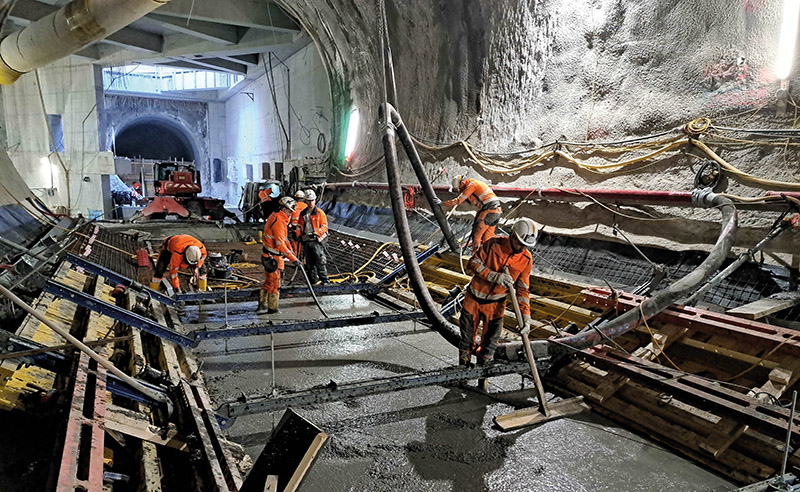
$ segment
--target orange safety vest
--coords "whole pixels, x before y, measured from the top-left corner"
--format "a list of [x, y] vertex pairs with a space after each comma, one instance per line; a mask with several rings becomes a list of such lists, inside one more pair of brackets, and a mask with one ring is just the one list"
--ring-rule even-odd
[[296, 226], [299, 224], [299, 219], [301, 214], [308, 206], [308, 204], [304, 202], [298, 202], [295, 210], [292, 214], [291, 219], [291, 225]]
[[452, 201], [456, 204], [463, 203], [466, 199], [471, 204], [481, 208], [485, 207], [493, 202], [497, 202], [498, 198], [489, 185], [481, 181], [474, 179], [463, 179], [460, 188], [461, 194]]
[[512, 247], [510, 238], [506, 236], [496, 236], [486, 241], [476, 253], [469, 260], [467, 270], [474, 275], [467, 288], [468, 292], [477, 299], [479, 303], [504, 302], [509, 290], [503, 286], [487, 281], [490, 272], [504, 272], [504, 267], [508, 267], [510, 274], [515, 281], [514, 285], [521, 311], [523, 315], [530, 315], [529, 283], [532, 265], [532, 255], [526, 248], [519, 252], [514, 252]]
[[[207, 250], [202, 242], [190, 235], [176, 235], [169, 240], [166, 246], [166, 250], [172, 253], [169, 266], [170, 280], [173, 285], [177, 287], [178, 281], [178, 272], [181, 268], [186, 269], [201, 268], [207, 256]], [[184, 252], [190, 246], [197, 246], [201, 252], [201, 257], [196, 265], [190, 265], [185, 261]]]
[[309, 240], [313, 234], [321, 240], [328, 235], [328, 223], [326, 214], [322, 210], [315, 206], [312, 210], [309, 206], [299, 218], [299, 224], [302, 234], [304, 240]]
[[283, 261], [284, 256], [290, 259], [290, 261], [297, 261], [296, 257], [289, 247], [288, 236], [288, 226], [290, 218], [282, 209], [271, 214], [264, 227], [262, 253], [262, 257], [277, 257], [280, 269], [284, 268]]

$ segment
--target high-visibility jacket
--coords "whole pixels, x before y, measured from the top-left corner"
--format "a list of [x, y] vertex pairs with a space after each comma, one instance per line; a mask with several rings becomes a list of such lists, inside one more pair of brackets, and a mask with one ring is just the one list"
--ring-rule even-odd
[[299, 226], [299, 219], [301, 214], [308, 206], [308, 204], [304, 202], [298, 202], [295, 210], [292, 214], [290, 224], [293, 226]]
[[322, 210], [315, 206], [312, 208], [310, 207], [306, 208], [299, 218], [299, 225], [302, 232], [302, 240], [307, 241], [312, 240], [315, 236], [320, 240], [324, 239], [328, 234], [328, 222], [326, 214]]
[[[182, 268], [191, 270], [202, 267], [207, 256], [207, 250], [202, 242], [190, 235], [175, 235], [166, 243], [166, 250], [171, 253], [169, 268], [170, 280], [173, 286], [177, 288], [179, 284], [178, 271]], [[201, 252], [201, 257], [196, 265], [191, 265], [186, 262], [184, 256], [184, 252], [190, 246], [197, 246]]]
[[278, 260], [279, 269], [283, 269], [284, 265], [284, 256], [293, 262], [298, 260], [291, 250], [288, 239], [288, 225], [290, 221], [290, 216], [281, 209], [271, 214], [265, 225], [263, 233], [262, 257], [268, 257], [272, 256]]
[[513, 251], [510, 238], [506, 236], [496, 236], [483, 243], [482, 247], [472, 256], [468, 263], [467, 270], [474, 275], [467, 288], [468, 292], [481, 303], [498, 302], [503, 302], [507, 296], [508, 291], [506, 287], [487, 281], [490, 272], [504, 272], [504, 267], [508, 267], [509, 272], [514, 281], [517, 298], [523, 315], [530, 315], [529, 283], [532, 265], [532, 255], [526, 248], [518, 252]]
[[481, 181], [474, 179], [463, 179], [459, 188], [461, 194], [457, 197], [444, 203], [445, 206], [457, 205], [463, 203], [466, 199], [471, 204], [480, 209], [494, 207], [500, 204], [497, 196], [487, 184]]
[[258, 195], [261, 203], [263, 204], [268, 202], [271, 201], [270, 190], [264, 189], [263, 189], [259, 191]]

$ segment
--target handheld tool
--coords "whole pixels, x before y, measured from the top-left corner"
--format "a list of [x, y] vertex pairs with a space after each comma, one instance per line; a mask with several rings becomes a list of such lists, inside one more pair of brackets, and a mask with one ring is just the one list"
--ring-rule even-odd
[[[547, 404], [546, 395], [531, 347], [529, 337], [530, 328], [525, 324], [516, 295], [516, 291], [513, 285], [508, 288], [521, 336], [522, 336], [525, 355], [530, 366], [538, 397], [538, 408], [533, 407], [516, 411], [509, 414], [497, 416], [494, 421], [502, 430], [510, 430], [526, 426], [538, 424], [551, 420], [581, 413], [589, 409], [581, 396], [564, 400], [555, 403]], [[504, 273], [509, 274], [508, 268], [504, 266]]]

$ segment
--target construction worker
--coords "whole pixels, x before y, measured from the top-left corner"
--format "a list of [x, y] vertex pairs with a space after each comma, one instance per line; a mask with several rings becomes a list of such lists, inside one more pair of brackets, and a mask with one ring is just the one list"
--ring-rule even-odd
[[265, 188], [261, 189], [258, 194], [260, 203], [261, 214], [262, 218], [266, 221], [272, 212], [272, 201], [274, 197], [275, 193], [272, 185], [268, 184]]
[[467, 269], [473, 276], [466, 289], [463, 308], [460, 315], [460, 324], [459, 365], [470, 366], [472, 354], [477, 354], [478, 365], [486, 365], [492, 362], [502, 328], [507, 296], [510, 285], [516, 289], [516, 294], [526, 327], [530, 324], [529, 282], [533, 258], [527, 248], [534, 246], [537, 234], [535, 225], [531, 219], [523, 218], [514, 223], [511, 236], [497, 236], [483, 243], [482, 247], [475, 252], [468, 263]]
[[305, 199], [307, 206], [299, 218], [299, 227], [302, 232], [301, 238], [310, 283], [328, 283], [327, 262], [323, 241], [328, 237], [328, 223], [326, 214], [316, 206], [316, 193], [312, 190], [307, 190]]
[[495, 235], [496, 226], [499, 221], [502, 211], [499, 199], [487, 184], [476, 179], [466, 179], [462, 176], [456, 176], [452, 182], [452, 191], [460, 190], [460, 195], [453, 199], [443, 202], [443, 207], [457, 206], [466, 200], [478, 208], [474, 221], [471, 235], [473, 252], [478, 251], [483, 242]]
[[151, 289], [157, 290], [163, 278], [165, 272], [169, 269], [170, 282], [175, 290], [180, 293], [181, 291], [178, 272], [181, 268], [193, 270], [193, 279], [199, 290], [203, 291], [207, 290], [207, 268], [205, 264], [207, 253], [205, 246], [202, 242], [190, 235], [175, 235], [166, 238], [163, 243], [157, 260], [154, 274], [150, 284]]
[[278, 312], [279, 294], [282, 273], [284, 269], [284, 257], [288, 259], [298, 267], [300, 266], [299, 260], [289, 247], [288, 228], [291, 216], [296, 208], [296, 201], [290, 197], [284, 197], [279, 200], [279, 210], [270, 215], [265, 225], [263, 233], [262, 261], [265, 271], [265, 280], [261, 289], [257, 312], [271, 314]]
[[301, 257], [301, 230], [299, 226], [299, 218], [301, 213], [305, 210], [308, 205], [304, 202], [306, 196], [304, 190], [299, 190], [295, 193], [294, 197], [297, 203], [296, 209], [292, 214], [289, 228], [291, 244], [292, 249], [295, 255], [299, 258]]

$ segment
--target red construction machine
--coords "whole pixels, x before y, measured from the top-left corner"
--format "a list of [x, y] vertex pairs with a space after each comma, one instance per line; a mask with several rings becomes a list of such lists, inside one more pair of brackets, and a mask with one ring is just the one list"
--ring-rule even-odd
[[141, 212], [141, 216], [155, 219], [164, 218], [168, 215], [173, 214], [183, 218], [208, 218], [212, 220], [221, 220], [225, 217], [230, 217], [238, 221], [237, 216], [224, 208], [225, 200], [198, 196], [202, 189], [199, 172], [195, 168], [193, 163], [175, 162], [163, 162], [154, 164], [154, 180], [155, 196], [152, 200]]

